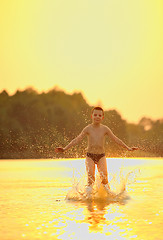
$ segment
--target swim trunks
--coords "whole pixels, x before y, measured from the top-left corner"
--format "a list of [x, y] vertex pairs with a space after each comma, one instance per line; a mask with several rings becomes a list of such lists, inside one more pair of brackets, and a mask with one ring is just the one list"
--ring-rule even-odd
[[86, 156], [87, 156], [92, 159], [95, 163], [96, 165], [100, 159], [105, 156], [105, 153], [99, 154], [95, 154], [87, 152]]

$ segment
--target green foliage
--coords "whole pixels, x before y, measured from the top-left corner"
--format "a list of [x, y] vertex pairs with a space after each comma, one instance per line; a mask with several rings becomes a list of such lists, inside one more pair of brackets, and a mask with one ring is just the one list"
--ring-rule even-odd
[[[29, 88], [23, 91], [17, 91], [13, 96], [9, 96], [7, 92], [3, 91], [0, 95], [0, 158], [50, 158], [57, 157], [53, 150], [58, 146], [64, 146], [71, 140], [80, 133], [85, 126], [92, 122], [90, 117], [92, 107], [87, 104], [81, 93], [75, 93], [71, 95], [55, 88], [46, 93], [39, 94], [31, 88]], [[128, 123], [122, 119], [119, 113], [115, 110], [105, 111], [105, 117], [104, 124], [110, 127], [114, 134], [130, 145], [140, 145], [144, 150], [163, 156], [163, 122], [159, 121], [154, 122], [149, 119], [142, 119], [138, 125]], [[83, 141], [80, 145], [68, 151], [64, 155], [60, 155], [60, 157], [84, 157], [86, 150], [86, 141]], [[121, 156], [123, 152], [121, 147], [120, 148], [108, 139], [106, 146], [106, 152], [110, 156]]]
[[138, 146], [140, 149], [141, 150], [147, 153], [151, 153], [151, 156], [155, 155], [156, 156], [163, 156], [163, 120], [152, 121], [151, 119], [147, 118], [142, 118], [139, 123], [138, 125], [134, 124], [127, 124], [127, 130], [129, 141], [129, 143], [131, 143], [134, 145]]

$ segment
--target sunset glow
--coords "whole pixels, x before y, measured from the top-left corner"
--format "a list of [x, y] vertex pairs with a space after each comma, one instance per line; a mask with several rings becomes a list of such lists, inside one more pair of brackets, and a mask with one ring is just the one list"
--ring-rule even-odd
[[1, 62], [0, 75], [1, 82], [0, 91], [6, 89], [9, 94], [13, 94], [18, 89], [23, 90], [30, 86], [39, 91], [47, 91], [53, 87], [57, 86], [69, 93], [73, 93], [75, 91], [82, 92], [88, 103], [93, 105], [101, 101], [105, 109], [117, 109], [127, 121], [136, 122], [144, 116], [154, 119], [158, 119], [163, 117], [163, 109], [161, 103], [163, 99], [162, 91], [163, 87], [163, 2], [162, 0], [150, 1], [132, 1], [128, 0], [122, 1], [118, 0], [112, 1], [108, 0], [96, 1], [89, 0], [75, 1], [76, 0], [48, 1], [39, 0], [32, 1], [8, 0], [0, 2], [0, 19], [1, 23], [0, 28], [1, 33], [0, 56], [0, 64]]

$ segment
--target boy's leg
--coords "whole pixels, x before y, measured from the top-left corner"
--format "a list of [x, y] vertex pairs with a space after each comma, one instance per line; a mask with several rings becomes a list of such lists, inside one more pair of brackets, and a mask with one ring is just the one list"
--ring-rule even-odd
[[85, 165], [86, 163], [86, 168], [88, 180], [88, 186], [92, 185], [94, 183], [95, 179], [95, 164], [93, 160], [91, 158], [87, 157], [86, 156]]
[[93, 185], [95, 181], [95, 164], [93, 160], [91, 158], [87, 157], [86, 156], [86, 161], [85, 161], [87, 173], [88, 183], [87, 182], [86, 193], [88, 198], [91, 198], [93, 189]]
[[104, 185], [108, 183], [108, 177], [107, 168], [106, 157], [105, 156], [101, 158], [97, 164], [98, 171], [99, 171], [102, 182]]
[[115, 195], [112, 191], [111, 193], [110, 187], [108, 183], [108, 175], [107, 168], [106, 157], [102, 157], [99, 161], [97, 165], [98, 170], [100, 174], [101, 180], [102, 178], [102, 183], [106, 191], [110, 196], [114, 197], [116, 194]]

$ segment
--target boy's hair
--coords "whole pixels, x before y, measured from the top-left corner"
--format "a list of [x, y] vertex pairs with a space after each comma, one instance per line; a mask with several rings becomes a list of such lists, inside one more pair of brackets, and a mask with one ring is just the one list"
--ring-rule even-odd
[[104, 110], [100, 107], [95, 107], [92, 109], [92, 113], [93, 115], [93, 111], [96, 110], [101, 110], [104, 116]]

